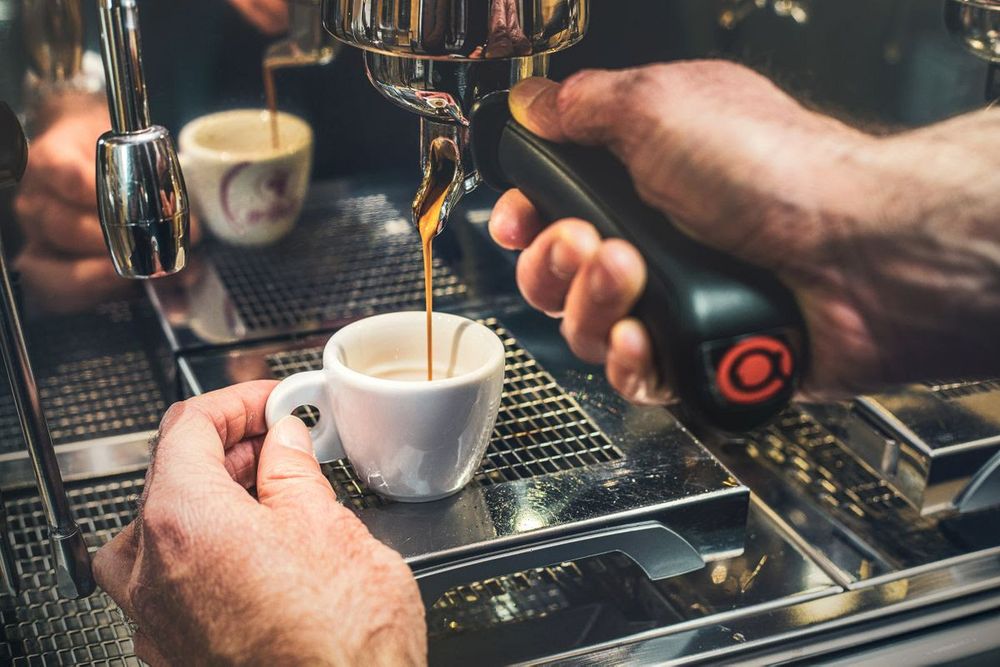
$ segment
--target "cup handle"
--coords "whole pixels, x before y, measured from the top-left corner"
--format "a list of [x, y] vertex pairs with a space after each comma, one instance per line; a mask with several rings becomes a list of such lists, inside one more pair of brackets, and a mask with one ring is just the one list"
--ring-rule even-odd
[[332, 414], [331, 399], [327, 390], [326, 379], [322, 371], [310, 371], [293, 375], [283, 380], [272, 392], [267, 401], [265, 411], [266, 424], [269, 428], [300, 406], [310, 405], [320, 409], [320, 421], [310, 431], [316, 457], [322, 464], [345, 458], [345, 454]]

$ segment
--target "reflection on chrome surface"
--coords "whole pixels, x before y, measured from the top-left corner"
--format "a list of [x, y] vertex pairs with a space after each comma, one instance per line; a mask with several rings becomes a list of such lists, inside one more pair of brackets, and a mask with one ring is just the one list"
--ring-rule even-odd
[[1000, 0], [946, 0], [944, 14], [946, 26], [951, 33], [968, 50], [983, 59], [1000, 63]]
[[489, 59], [519, 57], [555, 51], [571, 46], [583, 37], [588, 22], [588, 0], [527, 0], [521, 3], [510, 0], [423, 0], [417, 3], [403, 0], [328, 0], [325, 5], [324, 24], [335, 36], [349, 44], [366, 49], [424, 58], [459, 59]]

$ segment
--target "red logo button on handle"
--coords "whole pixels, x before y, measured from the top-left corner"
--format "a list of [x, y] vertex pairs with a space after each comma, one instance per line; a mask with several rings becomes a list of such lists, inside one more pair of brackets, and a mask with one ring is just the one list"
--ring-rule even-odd
[[725, 399], [734, 404], [748, 405], [767, 401], [782, 391], [791, 380], [794, 368], [792, 353], [785, 342], [775, 338], [762, 336], [757, 336], [740, 341], [725, 353], [717, 369], [716, 379], [719, 391]]

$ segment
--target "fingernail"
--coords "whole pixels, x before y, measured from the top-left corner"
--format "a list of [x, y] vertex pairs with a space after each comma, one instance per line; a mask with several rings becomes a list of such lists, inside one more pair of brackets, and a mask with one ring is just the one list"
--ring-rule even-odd
[[521, 81], [511, 89], [509, 97], [509, 107], [514, 118], [521, 124], [531, 124], [532, 106], [539, 97], [548, 91], [558, 88], [559, 84], [543, 77], [532, 77]]
[[285, 447], [314, 455], [313, 446], [309, 431], [301, 419], [293, 415], [288, 415], [277, 422], [271, 429], [271, 437], [279, 444]]

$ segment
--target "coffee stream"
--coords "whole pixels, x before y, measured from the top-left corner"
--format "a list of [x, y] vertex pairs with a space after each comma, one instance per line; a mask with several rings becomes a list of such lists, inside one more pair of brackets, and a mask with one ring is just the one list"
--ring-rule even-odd
[[269, 114], [272, 139], [272, 146], [276, 149], [280, 148], [280, 138], [278, 122], [277, 101], [277, 96], [274, 75], [277, 64], [265, 60], [263, 71], [265, 96]]
[[[427, 380], [433, 380], [433, 255], [432, 250], [433, 240], [443, 226], [443, 211], [454, 184], [461, 176], [457, 145], [451, 140], [439, 137], [431, 143], [423, 180], [413, 203], [413, 215], [419, 231], [422, 243], [425, 287], [427, 355]], [[277, 94], [274, 76], [276, 69], [310, 62], [309, 58], [301, 57], [265, 58], [263, 65], [264, 89], [270, 120], [273, 148], [280, 148], [280, 139], [277, 102]]]
[[459, 170], [457, 149], [453, 141], [443, 138], [437, 138], [431, 144], [423, 180], [413, 204], [413, 213], [422, 241], [424, 272], [426, 315], [427, 368], [427, 381], [433, 380], [433, 258], [432, 249], [433, 241], [443, 226], [443, 210]]
[[263, 61], [263, 80], [266, 103], [269, 114], [273, 148], [278, 149], [280, 145], [279, 118], [277, 103], [277, 90], [275, 80], [276, 69], [288, 67], [311, 64], [315, 62], [315, 58], [308, 54], [295, 55], [266, 56]]

